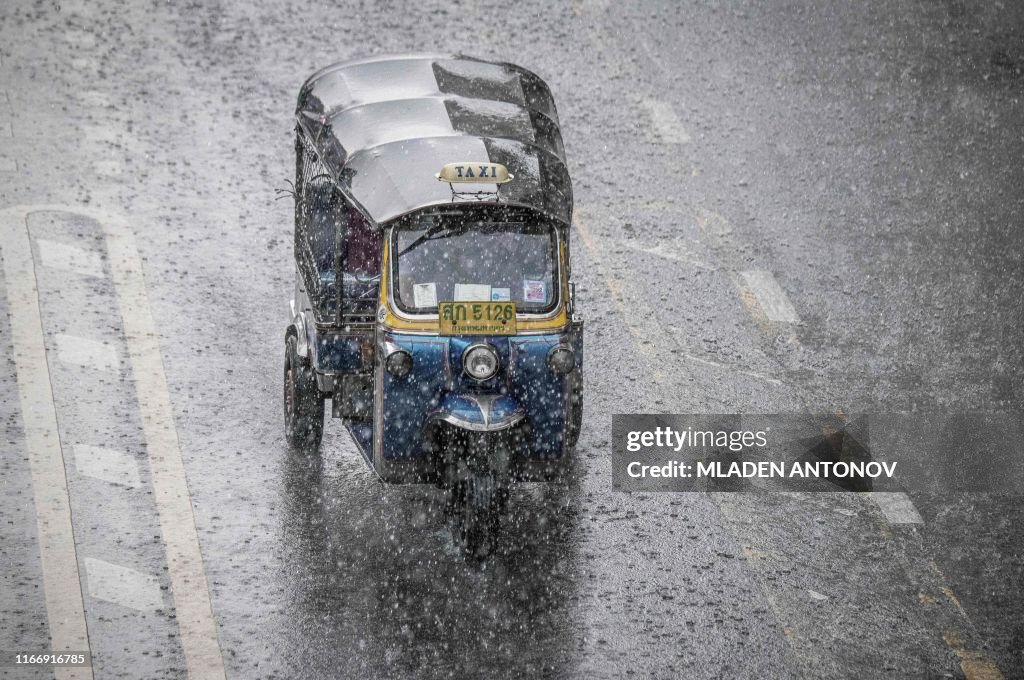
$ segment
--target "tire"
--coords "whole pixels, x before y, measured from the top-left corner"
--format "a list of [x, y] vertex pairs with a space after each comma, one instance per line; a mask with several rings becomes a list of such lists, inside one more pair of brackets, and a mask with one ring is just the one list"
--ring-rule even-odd
[[493, 473], [474, 473], [453, 491], [456, 507], [453, 516], [453, 537], [467, 561], [480, 561], [486, 558], [493, 550], [498, 529], [500, 524], [499, 494]]
[[286, 339], [284, 370], [284, 382], [283, 401], [286, 439], [289, 446], [294, 449], [306, 453], [312, 453], [318, 450], [321, 442], [324, 424], [324, 396], [318, 387], [314, 373], [310, 367], [305, 364], [297, 352], [297, 341], [294, 334], [289, 334]]
[[574, 389], [572, 397], [572, 412], [569, 425], [568, 438], [568, 443], [571, 448], [575, 448], [577, 444], [581, 431], [583, 410], [582, 395], [582, 389]]

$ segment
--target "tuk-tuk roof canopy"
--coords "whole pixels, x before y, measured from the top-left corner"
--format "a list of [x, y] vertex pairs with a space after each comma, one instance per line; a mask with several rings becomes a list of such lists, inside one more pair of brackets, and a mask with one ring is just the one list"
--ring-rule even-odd
[[471, 192], [493, 192], [495, 184], [456, 184], [456, 192], [434, 175], [451, 162], [490, 162], [504, 165], [515, 178], [500, 187], [500, 202], [532, 208], [567, 224], [571, 221], [572, 193], [554, 101], [546, 84], [532, 72], [509, 63], [493, 63], [463, 56], [414, 55], [375, 58], [330, 65], [311, 76], [301, 88], [296, 112], [298, 123], [338, 181], [339, 186], [377, 225], [424, 207], [478, 200]]

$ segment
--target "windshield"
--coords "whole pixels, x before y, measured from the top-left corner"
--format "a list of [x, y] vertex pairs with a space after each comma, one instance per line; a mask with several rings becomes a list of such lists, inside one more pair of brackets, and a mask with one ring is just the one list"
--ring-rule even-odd
[[553, 309], [557, 300], [556, 236], [552, 226], [512, 222], [467, 222], [460, 220], [434, 219], [395, 229], [394, 246], [395, 297], [400, 309], [412, 313], [436, 313], [439, 301], [513, 301], [519, 313], [544, 313]]

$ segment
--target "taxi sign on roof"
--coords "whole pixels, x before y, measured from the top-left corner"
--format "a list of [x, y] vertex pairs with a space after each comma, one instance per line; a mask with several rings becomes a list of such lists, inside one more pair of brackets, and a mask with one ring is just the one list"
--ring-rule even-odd
[[446, 165], [435, 176], [438, 180], [450, 183], [471, 183], [504, 184], [515, 178], [503, 164], [487, 162], [454, 162]]

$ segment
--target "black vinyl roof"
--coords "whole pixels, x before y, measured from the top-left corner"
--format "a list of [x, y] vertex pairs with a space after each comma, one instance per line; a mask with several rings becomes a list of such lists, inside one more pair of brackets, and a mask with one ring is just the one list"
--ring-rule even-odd
[[[515, 178], [500, 188], [500, 202], [532, 208], [567, 224], [571, 221], [572, 195], [555, 105], [548, 87], [537, 75], [513, 64], [489, 62], [462, 56], [413, 55], [375, 58], [332, 65], [313, 74], [300, 90], [296, 115], [299, 123], [341, 187], [378, 225], [423, 207], [452, 203], [453, 195], [449, 185], [434, 177], [446, 163], [472, 161], [502, 163]], [[459, 184], [457, 191], [494, 191], [494, 184]]]

